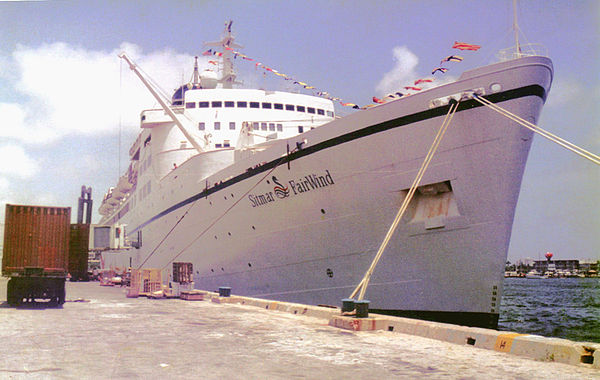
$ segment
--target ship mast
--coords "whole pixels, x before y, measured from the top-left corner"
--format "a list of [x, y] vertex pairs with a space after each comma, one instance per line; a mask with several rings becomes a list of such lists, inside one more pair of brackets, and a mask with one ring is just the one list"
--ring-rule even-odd
[[231, 20], [225, 24], [225, 32], [220, 41], [217, 41], [205, 43], [205, 46], [222, 47], [223, 69], [222, 79], [219, 82], [223, 84], [223, 88], [229, 89], [233, 88], [233, 84], [240, 84], [240, 82], [236, 82], [236, 76], [233, 64], [233, 48], [243, 48], [243, 46], [234, 42], [235, 38], [231, 32], [232, 21]]
[[522, 53], [521, 54], [521, 49], [519, 41], [519, 28], [517, 18], [517, 7], [516, 0], [513, 0], [513, 27], [515, 35], [516, 49], [517, 53], [517, 57], [521, 57]]

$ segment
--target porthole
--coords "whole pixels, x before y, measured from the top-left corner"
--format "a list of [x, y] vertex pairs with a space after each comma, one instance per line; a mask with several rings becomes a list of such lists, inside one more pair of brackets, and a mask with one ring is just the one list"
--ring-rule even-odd
[[255, 226], [252, 226], [252, 229], [255, 230], [256, 230]]
[[322, 214], [325, 214], [327, 212], [323, 209], [320, 210]]
[[329, 268], [327, 268], [326, 273], [328, 277], [332, 278], [333, 276], [333, 271]]
[[493, 93], [498, 92], [502, 90], [502, 86], [498, 83], [494, 83], [490, 85], [490, 88]]
[[248, 266], [251, 267], [252, 267], [251, 263], [248, 263]]

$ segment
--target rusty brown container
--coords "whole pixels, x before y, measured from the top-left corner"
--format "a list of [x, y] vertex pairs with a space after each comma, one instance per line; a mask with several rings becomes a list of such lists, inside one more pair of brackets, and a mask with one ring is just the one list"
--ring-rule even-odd
[[88, 274], [88, 262], [89, 240], [90, 224], [71, 224], [70, 229], [69, 251], [68, 266], [68, 271], [71, 276], [71, 281], [89, 281]]
[[6, 204], [4, 240], [2, 267], [2, 274], [9, 277], [30, 276], [53, 277], [65, 277], [68, 269], [70, 217], [71, 208], [22, 205], [14, 205]]

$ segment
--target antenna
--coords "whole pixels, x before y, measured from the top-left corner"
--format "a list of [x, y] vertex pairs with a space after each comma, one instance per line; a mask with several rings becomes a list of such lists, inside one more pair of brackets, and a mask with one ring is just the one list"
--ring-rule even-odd
[[521, 57], [521, 49], [519, 41], [519, 29], [517, 17], [517, 5], [516, 0], [513, 0], [513, 27], [515, 35], [516, 49], [517, 53], [517, 57]]
[[231, 31], [231, 28], [233, 21], [228, 21], [225, 25], [225, 33], [220, 41], [210, 42], [203, 44], [206, 46], [211, 46], [220, 47], [224, 50], [222, 51], [223, 67], [222, 78], [220, 81], [225, 89], [231, 89], [234, 84], [240, 84], [235, 80], [236, 76], [233, 65], [233, 48], [243, 48], [243, 46], [234, 42], [235, 38]]

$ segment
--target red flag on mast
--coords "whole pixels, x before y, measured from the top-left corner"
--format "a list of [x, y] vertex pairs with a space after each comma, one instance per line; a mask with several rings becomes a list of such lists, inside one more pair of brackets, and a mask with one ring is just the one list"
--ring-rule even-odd
[[476, 51], [480, 49], [482, 47], [479, 45], [463, 43], [465, 42], [459, 42], [455, 41], [454, 45], [451, 47], [453, 48], [461, 50], [469, 50]]

